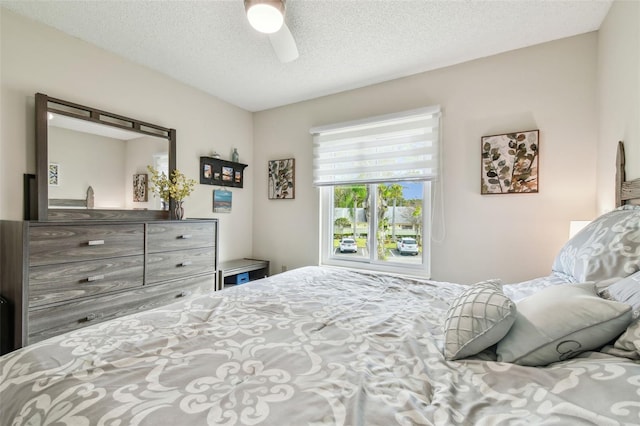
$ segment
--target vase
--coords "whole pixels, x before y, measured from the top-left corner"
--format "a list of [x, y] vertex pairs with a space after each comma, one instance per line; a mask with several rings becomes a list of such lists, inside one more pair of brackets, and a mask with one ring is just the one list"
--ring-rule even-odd
[[175, 204], [174, 213], [175, 219], [179, 220], [183, 220], [184, 218], [184, 212], [183, 201], [176, 201]]
[[232, 162], [239, 162], [239, 155], [237, 149], [238, 148], [234, 148], [232, 154]]

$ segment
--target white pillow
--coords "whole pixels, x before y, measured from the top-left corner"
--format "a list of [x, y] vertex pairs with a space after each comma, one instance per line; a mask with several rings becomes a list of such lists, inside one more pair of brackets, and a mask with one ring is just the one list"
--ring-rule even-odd
[[531, 366], [542, 366], [554, 362], [569, 359], [585, 351], [597, 349], [611, 341], [624, 332], [632, 319], [631, 306], [597, 297], [594, 283], [571, 284], [548, 287], [519, 302], [515, 321], [507, 335], [498, 344], [496, 350], [499, 361]]
[[494, 281], [487, 281], [473, 285], [454, 299], [448, 311], [444, 326], [445, 339], [444, 352], [445, 358], [451, 360], [464, 358], [476, 354], [498, 342], [508, 331], [515, 319], [515, 304], [502, 291], [500, 284]]
[[614, 277], [625, 277], [640, 270], [640, 206], [625, 205], [602, 215], [593, 221], [567, 242], [557, 255], [552, 266], [553, 271], [565, 274], [573, 278], [575, 282], [598, 281]]

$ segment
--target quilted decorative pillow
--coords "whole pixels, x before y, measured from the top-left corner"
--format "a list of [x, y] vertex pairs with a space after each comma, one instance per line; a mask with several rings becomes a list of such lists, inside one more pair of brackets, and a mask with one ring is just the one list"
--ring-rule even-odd
[[517, 312], [515, 322], [507, 334], [498, 344], [496, 350], [499, 361], [531, 366], [542, 366], [558, 361], [569, 359], [585, 351], [598, 349], [623, 333], [633, 318], [630, 305], [604, 299], [596, 295], [594, 283], [561, 285], [548, 287], [524, 299], [517, 304]]
[[446, 359], [452, 360], [464, 358], [476, 354], [498, 342], [508, 331], [515, 320], [516, 306], [502, 291], [500, 284], [495, 281], [486, 281], [471, 286], [454, 300], [448, 311], [444, 326], [445, 337], [444, 354]]
[[636, 318], [640, 316], [640, 272], [637, 272], [608, 286], [600, 293], [602, 297], [631, 305], [634, 311], [634, 317]]
[[584, 228], [566, 243], [554, 260], [552, 270], [571, 276], [576, 282], [597, 281], [613, 277], [625, 277], [640, 270], [640, 206], [633, 206], [627, 205], [618, 208], [599, 217]]

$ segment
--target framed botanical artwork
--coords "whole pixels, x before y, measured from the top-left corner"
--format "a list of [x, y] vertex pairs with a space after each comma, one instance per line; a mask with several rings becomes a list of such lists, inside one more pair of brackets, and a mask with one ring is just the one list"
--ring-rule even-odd
[[228, 190], [213, 190], [213, 212], [218, 213], [230, 213], [232, 208], [232, 192]]
[[243, 172], [247, 165], [211, 157], [200, 157], [200, 183], [203, 184], [225, 186], [243, 188]]
[[482, 162], [481, 171], [481, 194], [537, 193], [539, 189], [539, 130], [526, 131], [487, 136], [481, 137], [481, 158]]
[[59, 186], [60, 180], [59, 182], [60, 176], [60, 165], [57, 163], [49, 163], [48, 172], [48, 185], [51, 186]]
[[133, 174], [133, 202], [148, 202], [148, 174]]
[[268, 199], [295, 199], [295, 159], [289, 158], [290, 159], [274, 160], [269, 161], [268, 166]]

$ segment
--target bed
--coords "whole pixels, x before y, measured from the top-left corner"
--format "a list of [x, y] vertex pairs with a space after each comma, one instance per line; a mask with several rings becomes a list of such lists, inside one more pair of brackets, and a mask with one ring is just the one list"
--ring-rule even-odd
[[0, 357], [0, 418], [3, 425], [479, 425], [557, 424], [625, 425], [640, 424], [640, 239], [640, 207], [626, 204], [594, 220], [564, 246], [555, 259], [551, 275], [512, 285], [490, 279], [472, 286], [340, 268], [308, 266], [217, 292], [190, 296], [177, 303], [90, 326], [37, 343]]

